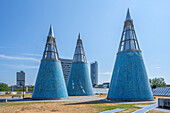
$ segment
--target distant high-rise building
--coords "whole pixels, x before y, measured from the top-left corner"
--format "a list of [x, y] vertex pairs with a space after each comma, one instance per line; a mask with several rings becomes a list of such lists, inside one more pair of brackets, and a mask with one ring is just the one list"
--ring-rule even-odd
[[70, 74], [71, 65], [73, 61], [72, 59], [64, 59], [60, 58], [59, 61], [60, 59], [63, 71], [65, 82], [67, 86], [68, 79]]
[[91, 63], [90, 68], [91, 74], [91, 78], [93, 87], [96, 85], [98, 85], [98, 64], [96, 60], [94, 63]]
[[16, 75], [17, 75], [16, 78], [17, 84], [18, 86], [22, 86], [25, 85], [25, 72], [21, 71], [19, 72], [17, 72]]

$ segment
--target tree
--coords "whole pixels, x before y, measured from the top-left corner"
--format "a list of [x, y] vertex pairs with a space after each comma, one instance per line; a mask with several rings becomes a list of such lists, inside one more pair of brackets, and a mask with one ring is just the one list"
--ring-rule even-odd
[[164, 78], [152, 78], [154, 79], [149, 79], [150, 85], [152, 86], [156, 85], [156, 87], [166, 87], [166, 82], [165, 84]]
[[0, 91], [7, 91], [8, 89], [8, 85], [4, 83], [0, 83]]

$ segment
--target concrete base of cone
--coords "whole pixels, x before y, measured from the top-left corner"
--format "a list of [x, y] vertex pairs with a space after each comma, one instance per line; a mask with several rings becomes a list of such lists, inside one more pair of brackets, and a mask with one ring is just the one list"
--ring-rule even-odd
[[65, 98], [30, 98], [33, 100], [63, 100], [67, 98]]

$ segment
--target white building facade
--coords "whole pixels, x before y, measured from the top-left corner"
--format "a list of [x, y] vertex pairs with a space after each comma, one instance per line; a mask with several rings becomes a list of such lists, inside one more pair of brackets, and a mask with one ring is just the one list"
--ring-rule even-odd
[[64, 59], [60, 58], [59, 61], [60, 59], [63, 71], [65, 82], [67, 86], [68, 79], [70, 74], [71, 65], [73, 61], [72, 59]]

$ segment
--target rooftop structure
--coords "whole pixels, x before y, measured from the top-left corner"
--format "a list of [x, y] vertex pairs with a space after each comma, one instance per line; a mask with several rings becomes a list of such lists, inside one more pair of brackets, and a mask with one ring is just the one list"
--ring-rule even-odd
[[47, 40], [45, 48], [41, 62], [38, 74], [36, 81], [35, 87], [33, 92], [32, 99], [58, 99], [68, 97], [68, 95], [65, 83], [62, 69], [61, 64], [61, 63], [58, 58], [59, 58], [58, 55], [56, 44], [53, 31], [52, 25], [50, 26], [49, 35], [47, 36]]
[[93, 90], [91, 81], [88, 69], [88, 67], [86, 59], [84, 50], [82, 40], [80, 36], [80, 34], [79, 34], [77, 42], [76, 49], [74, 54], [73, 61], [71, 68], [70, 74], [67, 86], [68, 94], [73, 96], [78, 95], [93, 95]]
[[121, 39], [119, 47], [115, 64], [111, 80], [111, 82], [108, 94], [107, 99], [111, 100], [128, 101], [138, 101], [149, 100], [153, 100], [153, 96], [150, 85], [145, 67], [142, 56], [137, 39], [133, 24], [133, 20], [131, 18], [130, 13], [128, 8], [126, 19], [125, 21]]

